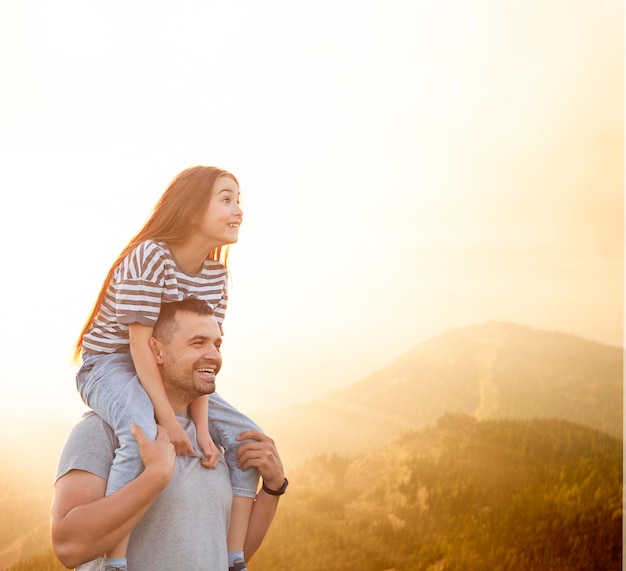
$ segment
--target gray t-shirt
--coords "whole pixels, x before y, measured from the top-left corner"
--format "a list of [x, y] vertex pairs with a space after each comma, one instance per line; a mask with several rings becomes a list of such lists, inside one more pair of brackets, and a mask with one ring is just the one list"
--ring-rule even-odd
[[[186, 456], [177, 456], [173, 478], [132, 532], [128, 550], [129, 569], [133, 571], [152, 571], [178, 569], [189, 571], [224, 571], [228, 569], [226, 541], [232, 498], [232, 491], [227, 467], [222, 456], [217, 469], [208, 469], [201, 466], [199, 459]], [[69, 435], [61, 455], [56, 475], [57, 479], [73, 469], [86, 471], [107, 479], [117, 443], [113, 430], [94, 413], [90, 412], [85, 414]], [[187, 418], [178, 416], [179, 421], [194, 443], [196, 439], [194, 422]], [[82, 571], [94, 571], [100, 568], [98, 560], [77, 567]]]

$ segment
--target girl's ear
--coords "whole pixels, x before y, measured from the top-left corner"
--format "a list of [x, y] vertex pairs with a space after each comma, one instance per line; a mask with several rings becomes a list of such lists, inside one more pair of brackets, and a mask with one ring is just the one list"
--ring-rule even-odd
[[149, 345], [153, 355], [158, 366], [163, 364], [162, 348], [161, 344], [155, 337], [151, 337], [149, 341]]

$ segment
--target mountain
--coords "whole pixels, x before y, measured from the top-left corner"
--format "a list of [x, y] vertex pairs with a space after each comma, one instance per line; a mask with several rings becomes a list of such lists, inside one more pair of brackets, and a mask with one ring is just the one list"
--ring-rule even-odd
[[[425, 429], [405, 432], [388, 444], [370, 452], [350, 457], [331, 453], [311, 457], [288, 474], [292, 484], [280, 501], [280, 507], [264, 544], [247, 566], [252, 571], [300, 569], [304, 571], [402, 571], [472, 571], [504, 569], [555, 571], [621, 570], [622, 546], [622, 441], [600, 431], [558, 419], [478, 420], [472, 416], [447, 414]], [[58, 571], [63, 568], [43, 543], [38, 554], [7, 567], [7, 571]]]
[[485, 324], [451, 330], [423, 343], [388, 366], [346, 388], [307, 404], [256, 415], [255, 419], [277, 442], [288, 464], [296, 464], [311, 454], [329, 452], [354, 455], [388, 443], [401, 432], [430, 425], [445, 413], [465, 414], [480, 419], [554, 417], [568, 420], [598, 429], [617, 437], [622, 437], [623, 370], [623, 350], [567, 334], [533, 329], [515, 324], [491, 321]]
[[426, 571], [531, 570], [554, 571], [621, 570], [622, 542], [622, 441], [599, 431], [558, 419], [506, 420], [480, 420], [464, 415], [446, 415], [424, 430], [407, 432], [384, 447], [355, 457], [326, 454], [311, 458], [289, 473], [292, 484], [282, 500], [273, 525], [259, 553], [249, 562], [250, 571], [293, 569], [294, 560], [301, 571], [374, 571], [413, 570]]
[[[315, 486], [333, 485], [333, 473], [348, 470], [349, 480], [366, 489], [371, 487], [367, 480], [380, 472], [408, 474], [398, 459], [411, 454], [401, 447], [386, 448], [400, 434], [431, 427], [446, 413], [468, 416], [471, 420], [460, 424], [467, 427], [476, 420], [551, 418], [561, 418], [602, 431], [598, 438], [622, 437], [622, 350], [562, 333], [536, 330], [508, 323], [491, 322], [481, 325], [451, 330], [419, 345], [412, 351], [381, 370], [346, 388], [309, 404], [254, 416], [276, 441], [289, 469], [306, 459], [321, 453], [331, 455], [327, 461], [316, 459], [303, 465], [317, 479]], [[47, 527], [54, 471], [59, 451], [74, 419], [66, 421], [11, 421], [0, 419], [0, 454], [5, 460], [0, 475], [0, 570], [39, 555], [50, 547]], [[422, 431], [418, 440], [432, 451], [441, 450], [441, 442]], [[322, 498], [313, 507], [323, 513], [328, 506], [340, 506], [343, 498]], [[327, 463], [331, 476], [312, 467]], [[384, 494], [384, 484], [378, 483], [371, 493]], [[493, 426], [517, 436], [502, 422]], [[367, 470], [361, 472], [355, 468], [359, 462], [368, 464]], [[304, 478], [301, 471], [295, 469], [293, 481]], [[483, 452], [483, 460], [488, 467], [494, 464]], [[47, 555], [35, 563], [43, 569]], [[358, 544], [362, 540], [358, 530], [353, 530]], [[362, 454], [378, 449], [380, 456]], [[398, 514], [381, 515], [375, 516], [394, 519]], [[278, 545], [276, 554], [284, 553], [286, 548]], [[559, 428], [559, 424], [549, 424], [548, 428]]]

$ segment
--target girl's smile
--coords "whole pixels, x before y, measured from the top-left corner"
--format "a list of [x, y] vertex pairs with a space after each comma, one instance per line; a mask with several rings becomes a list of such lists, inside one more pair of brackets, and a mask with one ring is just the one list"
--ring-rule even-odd
[[211, 245], [210, 249], [238, 242], [238, 233], [242, 220], [243, 213], [239, 200], [240, 196], [238, 184], [231, 178], [227, 176], [221, 176], [216, 181], [213, 188], [211, 198], [204, 214], [199, 223], [197, 232]]

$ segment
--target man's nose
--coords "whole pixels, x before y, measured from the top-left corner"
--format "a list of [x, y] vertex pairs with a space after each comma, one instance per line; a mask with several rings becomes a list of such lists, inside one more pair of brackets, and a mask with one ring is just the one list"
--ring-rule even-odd
[[218, 362], [221, 363], [221, 354], [218, 349], [214, 346], [210, 345], [212, 346], [208, 346], [204, 357]]

